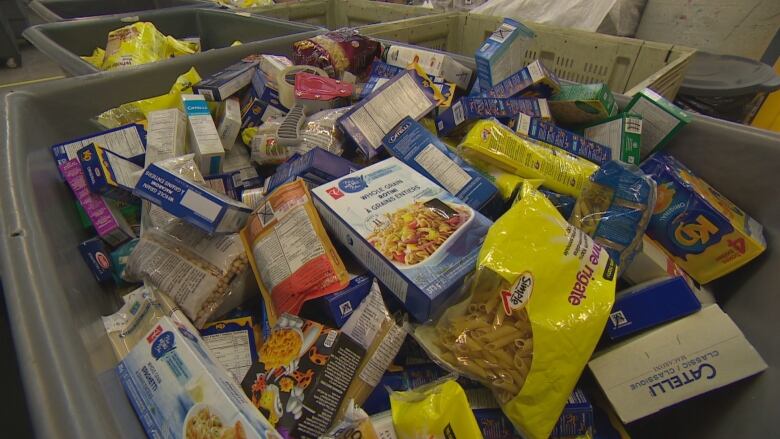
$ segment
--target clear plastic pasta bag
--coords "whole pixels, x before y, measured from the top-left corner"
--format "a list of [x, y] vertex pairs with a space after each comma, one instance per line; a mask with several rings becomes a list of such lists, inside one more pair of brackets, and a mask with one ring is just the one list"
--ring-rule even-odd
[[617, 161], [611, 161], [604, 164], [597, 172], [592, 175], [575, 204], [569, 222], [585, 232], [606, 249], [612, 259], [622, 268], [627, 267], [636, 253], [641, 250], [642, 239], [651, 217], [656, 198], [656, 183], [636, 166]]
[[577, 228], [567, 223], [543, 194], [524, 182], [520, 200], [491, 227], [479, 254], [477, 270], [465, 284], [460, 302], [448, 308], [437, 321], [418, 327], [413, 335], [437, 362], [449, 369], [481, 382], [493, 391], [504, 412], [522, 434], [531, 439], [548, 438], [603, 330], [614, 300], [617, 267], [602, 247]]

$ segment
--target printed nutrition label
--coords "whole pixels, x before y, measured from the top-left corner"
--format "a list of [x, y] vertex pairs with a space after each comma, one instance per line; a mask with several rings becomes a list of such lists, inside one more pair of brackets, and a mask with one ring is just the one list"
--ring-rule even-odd
[[584, 131], [585, 137], [599, 144], [609, 147], [614, 158], [621, 158], [622, 136], [622, 121], [618, 119], [610, 122], [587, 128]]
[[141, 175], [140, 172], [142, 168], [134, 163], [118, 158], [113, 157], [109, 154], [105, 154], [117, 183], [126, 187], [134, 187]]
[[76, 158], [78, 150], [94, 142], [98, 146], [111, 151], [123, 157], [128, 158], [143, 154], [145, 150], [137, 129], [134, 125], [129, 127], [122, 129], [77, 141], [63, 145], [68, 160]]
[[679, 120], [654, 104], [644, 99], [639, 99], [630, 110], [630, 112], [642, 115], [642, 127], [641, 156], [644, 157], [652, 151], [676, 126], [679, 122]]
[[405, 328], [393, 325], [371, 357], [359, 375], [361, 379], [373, 387], [377, 386], [386, 371], [387, 367], [392, 361], [398, 353], [406, 335]]
[[415, 161], [433, 176], [433, 178], [452, 194], [457, 194], [469, 183], [471, 179], [470, 175], [466, 172], [454, 161], [431, 143], [415, 157]]
[[410, 116], [416, 119], [428, 111], [430, 107], [430, 100], [412, 77], [408, 73], [387, 86], [376, 94], [364, 105], [353, 113], [349, 118], [366, 138], [372, 148], [376, 149], [380, 147], [383, 137], [399, 122], [406, 116]]
[[240, 330], [204, 336], [203, 339], [209, 349], [216, 355], [217, 359], [233, 376], [236, 381], [240, 382], [246, 374], [252, 364], [250, 344], [249, 336], [246, 330]]

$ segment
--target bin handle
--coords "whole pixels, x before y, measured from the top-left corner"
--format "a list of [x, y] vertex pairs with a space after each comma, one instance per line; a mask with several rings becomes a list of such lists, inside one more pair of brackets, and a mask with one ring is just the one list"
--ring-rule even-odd
[[766, 82], [762, 83], [760, 89], [764, 92], [771, 92], [780, 89], [780, 76], [776, 75], [775, 75], [772, 79]]

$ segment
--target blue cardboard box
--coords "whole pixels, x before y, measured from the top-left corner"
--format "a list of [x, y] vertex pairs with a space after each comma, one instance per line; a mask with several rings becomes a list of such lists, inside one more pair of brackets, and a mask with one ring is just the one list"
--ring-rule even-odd
[[545, 121], [537, 117], [532, 117], [522, 113], [517, 115], [513, 122], [512, 127], [518, 134], [524, 137], [540, 141], [563, 149], [573, 154], [589, 160], [597, 164], [601, 165], [612, 159], [612, 152], [611, 148], [595, 142], [582, 136], [562, 128], [557, 127], [554, 123]]
[[146, 132], [141, 124], [130, 124], [111, 129], [102, 131], [54, 145], [50, 147], [59, 171], [59, 166], [70, 160], [77, 159], [77, 151], [90, 144], [95, 144], [104, 149], [109, 150], [141, 166], [144, 165], [146, 145]]
[[274, 116], [282, 116], [289, 110], [281, 104], [277, 90], [271, 86], [264, 73], [258, 68], [252, 76], [250, 86], [240, 100], [241, 116], [242, 121], [241, 130], [246, 128], [260, 125], [268, 118]]
[[476, 52], [475, 57], [477, 69], [477, 77], [481, 87], [488, 89], [524, 67], [523, 58], [526, 43], [535, 38], [535, 32], [518, 22], [509, 18], [505, 18], [501, 24]]
[[517, 95], [529, 97], [543, 97], [548, 98], [559, 92], [561, 87], [558, 79], [553, 72], [550, 72], [538, 59], [527, 66], [508, 77], [486, 91], [487, 97], [508, 98]]
[[445, 144], [423, 126], [411, 118], [407, 117], [385, 136], [383, 143], [390, 153], [416, 171], [440, 185], [474, 209], [491, 214], [498, 212], [503, 204], [497, 188], [493, 183], [465, 162], [461, 157], [449, 150]]
[[125, 158], [105, 149], [99, 147], [91, 143], [78, 151], [78, 157], [89, 191], [112, 199], [127, 202], [131, 202], [135, 199], [132, 193], [138, 174], [143, 168]]
[[296, 159], [279, 166], [274, 174], [265, 181], [265, 193], [270, 193], [276, 188], [297, 178], [301, 178], [309, 183], [313, 187], [344, 176], [362, 167], [350, 161], [318, 147], [316, 147]]
[[258, 71], [259, 59], [248, 57], [204, 79], [191, 87], [196, 94], [203, 95], [208, 101], [223, 101], [246, 86], [249, 85], [255, 72]]
[[339, 328], [344, 325], [352, 313], [369, 293], [373, 281], [373, 277], [369, 272], [355, 276], [351, 274], [349, 284], [343, 289], [335, 293], [327, 295], [316, 300], [320, 308], [335, 324]]
[[208, 190], [169, 171], [153, 164], [145, 169], [134, 190], [134, 194], [157, 205], [167, 212], [192, 224], [210, 233], [236, 233], [242, 228], [252, 210], [247, 206], [224, 195]]
[[78, 249], [97, 281], [101, 283], [112, 280], [112, 266], [108, 248], [103, 240], [97, 237], [94, 237], [79, 244]]
[[446, 136], [466, 127], [470, 122], [491, 117], [506, 121], [520, 114], [525, 114], [543, 119], [550, 120], [551, 114], [546, 99], [528, 98], [500, 98], [478, 97], [463, 97], [448, 109], [440, 113], [436, 119], [436, 125], [439, 135]]
[[669, 321], [674, 320], [695, 312], [701, 308], [700, 302], [683, 277], [677, 276], [659, 280], [646, 282], [629, 288], [618, 293], [610, 315], [606, 331], [610, 339], [617, 339]]

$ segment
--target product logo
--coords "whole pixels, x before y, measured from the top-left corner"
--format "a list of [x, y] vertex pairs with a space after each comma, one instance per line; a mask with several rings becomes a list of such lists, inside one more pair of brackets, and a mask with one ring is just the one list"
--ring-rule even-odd
[[175, 348], [174, 341], [175, 341], [173, 332], [167, 331], [159, 336], [154, 342], [151, 347], [151, 351], [153, 358], [158, 359], [162, 357], [166, 354], [170, 352]]
[[108, 269], [110, 265], [110, 262], [108, 258], [105, 254], [101, 252], [97, 252], [96, 254], [95, 252], [95, 259], [98, 265], [103, 269]]
[[621, 309], [617, 311], [610, 314], [610, 320], [612, 324], [613, 328], [618, 329], [616, 328], [621, 328], [630, 324], [631, 323], [625, 316]]
[[327, 193], [334, 199], [338, 199], [344, 196], [344, 195], [338, 188], [334, 187], [326, 189], [326, 193]]
[[722, 223], [715, 218], [710, 217], [706, 211], [698, 210], [687, 210], [674, 219], [668, 226], [667, 233], [675, 246], [676, 246], [686, 254], [699, 254], [705, 251], [709, 247], [719, 242], [723, 236], [729, 233], [733, 230], [728, 223]]
[[391, 136], [390, 139], [391, 142], [396, 142], [397, 139], [402, 135], [411, 127], [411, 123], [407, 122], [396, 129]]
[[358, 192], [368, 187], [362, 177], [349, 177], [343, 179], [338, 183], [338, 187], [344, 192], [349, 193], [353, 193]]
[[87, 150], [82, 153], [82, 160], [85, 161], [89, 161], [91, 160], [91, 156], [92, 154], [90, 150]]
[[513, 311], [521, 309], [525, 306], [529, 299], [533, 289], [534, 282], [533, 275], [527, 271], [520, 275], [510, 289], [505, 289], [500, 292], [504, 310], [507, 315], [511, 315]]
[[147, 337], [147, 342], [150, 343], [162, 333], [162, 328], [159, 324]]
[[695, 382], [703, 378], [709, 380], [715, 378], [717, 374], [716, 368], [712, 365], [708, 363], [703, 363], [699, 368], [687, 370], [651, 385], [647, 388], [653, 398], [660, 394], [664, 394], [668, 391], [672, 391], [676, 389]]

